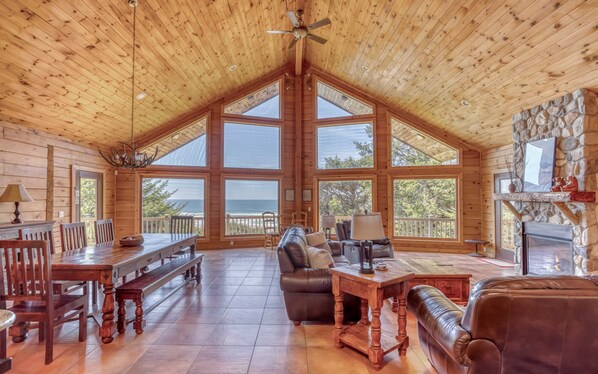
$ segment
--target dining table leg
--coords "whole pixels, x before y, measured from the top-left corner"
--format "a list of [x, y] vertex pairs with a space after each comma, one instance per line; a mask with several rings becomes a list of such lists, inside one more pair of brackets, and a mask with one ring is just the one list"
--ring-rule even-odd
[[102, 310], [102, 324], [100, 328], [99, 333], [103, 343], [106, 344], [110, 343], [114, 340], [113, 336], [116, 332], [116, 325], [114, 321], [115, 302], [114, 293], [114, 285], [113, 280], [110, 280], [103, 284], [104, 300]]

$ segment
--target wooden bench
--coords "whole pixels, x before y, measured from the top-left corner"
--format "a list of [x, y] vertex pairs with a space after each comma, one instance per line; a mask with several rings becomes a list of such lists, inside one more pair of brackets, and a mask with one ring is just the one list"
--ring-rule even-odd
[[[190, 252], [176, 258], [116, 288], [116, 300], [118, 304], [118, 314], [117, 327], [119, 333], [124, 333], [127, 324], [132, 321], [137, 334], [141, 334], [145, 325], [143, 303], [143, 298], [158, 289], [178, 276], [184, 276], [185, 280], [182, 284], [174, 289], [157, 302], [145, 310], [147, 314], [163, 301], [181, 288], [194, 278], [199, 284], [201, 280], [201, 265], [203, 254], [199, 254], [194, 252]], [[135, 318], [128, 321], [126, 319], [126, 300], [133, 300], [136, 305]]]

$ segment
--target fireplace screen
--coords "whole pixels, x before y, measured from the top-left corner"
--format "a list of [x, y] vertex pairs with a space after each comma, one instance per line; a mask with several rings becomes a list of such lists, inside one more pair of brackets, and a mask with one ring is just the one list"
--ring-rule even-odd
[[553, 275], [574, 274], [572, 242], [572, 232], [571, 227], [562, 225], [556, 225], [533, 223], [528, 222], [524, 224], [523, 270], [524, 274], [545, 275]]

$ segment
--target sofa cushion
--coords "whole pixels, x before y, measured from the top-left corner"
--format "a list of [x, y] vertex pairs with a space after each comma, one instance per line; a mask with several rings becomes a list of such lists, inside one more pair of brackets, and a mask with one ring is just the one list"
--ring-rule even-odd
[[311, 268], [322, 269], [326, 269], [334, 266], [334, 261], [330, 253], [326, 250], [322, 248], [318, 248], [310, 246], [307, 248], [307, 252], [309, 263]]
[[312, 292], [319, 293], [332, 293], [332, 278], [328, 270], [329, 269], [320, 269], [304, 268], [302, 269], [297, 269], [292, 273], [287, 273], [281, 274], [280, 287], [283, 292], [304, 292], [308, 293]]
[[315, 233], [307, 234], [306, 237], [308, 246], [310, 246], [327, 250], [332, 255], [332, 251], [328, 243], [324, 232], [313, 232]]
[[289, 258], [293, 264], [295, 268], [309, 268], [309, 262], [306, 250], [307, 244], [304, 231], [299, 227], [291, 227], [288, 233], [285, 233], [283, 247]]

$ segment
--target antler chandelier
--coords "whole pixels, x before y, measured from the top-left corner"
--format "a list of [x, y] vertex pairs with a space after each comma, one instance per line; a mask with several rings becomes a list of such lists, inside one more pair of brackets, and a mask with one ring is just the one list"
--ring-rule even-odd
[[133, 42], [132, 65], [131, 115], [131, 137], [130, 144], [122, 143], [122, 150], [112, 148], [107, 156], [100, 149], [99, 153], [108, 163], [117, 168], [128, 168], [132, 170], [148, 167], [156, 158], [158, 154], [158, 148], [156, 148], [154, 154], [150, 156], [136, 147], [134, 137], [134, 122], [135, 100], [135, 61], [136, 39], [136, 8], [138, 4], [138, 0], [128, 0], [129, 6], [133, 8]]

